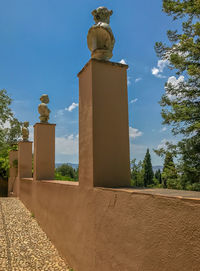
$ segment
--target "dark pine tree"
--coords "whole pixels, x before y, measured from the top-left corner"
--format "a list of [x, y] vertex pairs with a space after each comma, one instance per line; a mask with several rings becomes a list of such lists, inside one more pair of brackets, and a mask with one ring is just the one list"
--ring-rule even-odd
[[163, 182], [163, 186], [169, 188], [176, 188], [177, 184], [177, 173], [176, 168], [174, 163], [172, 154], [169, 152], [167, 152], [165, 158], [163, 170], [162, 176]]
[[153, 184], [153, 175], [154, 177], [152, 166], [150, 153], [148, 148], [143, 162], [144, 172], [144, 186], [147, 187], [149, 185]]
[[155, 173], [155, 177], [158, 181], [159, 184], [162, 184], [162, 181], [161, 172], [159, 168]]
[[177, 77], [171, 77], [171, 81], [169, 78], [165, 85], [165, 93], [162, 97], [160, 103], [163, 109], [162, 110], [163, 124], [171, 126], [173, 135], [181, 134], [181, 138], [173, 147], [172, 144], [167, 145], [168, 151], [172, 151], [172, 147], [176, 149], [176, 153], [180, 157], [179, 164], [180, 177], [184, 189], [187, 184], [200, 187], [200, 20], [200, 0], [163, 0], [163, 10], [164, 12], [182, 25], [178, 30], [170, 30], [166, 33], [170, 42], [167, 45], [161, 42], [157, 42], [155, 47], [158, 57], [168, 62], [170, 69], [176, 72]]

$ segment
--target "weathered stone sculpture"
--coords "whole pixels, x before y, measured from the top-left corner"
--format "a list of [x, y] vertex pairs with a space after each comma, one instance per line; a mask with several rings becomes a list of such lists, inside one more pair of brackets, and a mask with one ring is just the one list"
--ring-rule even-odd
[[114, 36], [112, 32], [112, 30], [109, 24], [110, 20], [110, 16], [112, 15], [113, 11], [108, 9], [104, 7], [100, 7], [95, 10], [92, 11], [92, 15], [94, 16], [95, 25], [94, 25], [90, 28], [88, 33], [87, 40], [88, 47], [91, 52], [91, 57], [97, 59], [104, 60], [108, 60], [113, 56], [112, 51], [114, 47], [115, 41]]
[[22, 131], [22, 135], [23, 141], [28, 141], [29, 137], [29, 130], [28, 129], [29, 125], [29, 121], [28, 123], [27, 121], [23, 123]]
[[40, 122], [43, 123], [48, 123], [50, 111], [47, 105], [49, 102], [49, 98], [47, 94], [43, 94], [40, 99], [42, 103], [40, 105], [39, 103], [38, 110], [38, 111], [40, 115]]

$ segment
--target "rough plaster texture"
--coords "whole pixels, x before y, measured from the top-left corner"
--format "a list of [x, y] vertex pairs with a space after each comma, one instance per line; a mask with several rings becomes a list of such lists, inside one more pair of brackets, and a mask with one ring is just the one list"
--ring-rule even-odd
[[34, 182], [29, 179], [21, 180], [21, 187], [20, 198], [24, 203], [35, 215], [39, 223], [69, 264], [77, 271], [178, 271], [198, 271], [200, 264], [200, 200], [188, 198], [169, 197], [153, 194], [145, 194], [132, 189], [113, 189], [105, 188], [83, 189], [77, 185], [73, 185], [52, 181], [40, 181]]
[[43, 123], [36, 123], [34, 126], [34, 179], [37, 180], [52, 180], [54, 179], [55, 169], [55, 124]]
[[32, 142], [24, 142], [22, 141], [18, 143], [18, 174], [19, 178], [32, 178]]
[[13, 166], [13, 161], [18, 160], [18, 151], [15, 151], [13, 150], [9, 152], [9, 163], [10, 167], [9, 171], [8, 188], [8, 196], [18, 196], [19, 188], [19, 182], [17, 176], [18, 172], [17, 168]]
[[128, 112], [127, 85], [127, 65], [91, 59], [79, 74], [79, 126], [79, 178], [80, 186], [89, 187], [97, 186], [112, 187], [121, 187], [130, 185], [129, 143]]

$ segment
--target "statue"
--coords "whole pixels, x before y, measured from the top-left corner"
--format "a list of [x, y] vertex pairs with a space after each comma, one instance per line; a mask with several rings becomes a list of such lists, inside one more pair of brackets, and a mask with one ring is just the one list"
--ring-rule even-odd
[[29, 136], [29, 132], [28, 128], [29, 126], [29, 122], [27, 121], [23, 123], [22, 131], [22, 135], [23, 141], [28, 141]]
[[92, 14], [94, 17], [95, 24], [89, 29], [87, 37], [87, 41], [88, 47], [91, 52], [91, 57], [96, 59], [103, 60], [108, 60], [113, 56], [112, 51], [114, 47], [115, 41], [114, 36], [112, 32], [112, 30], [109, 24], [110, 20], [110, 17], [113, 13], [113, 11], [108, 9], [104, 7], [100, 7], [95, 10], [92, 11]]
[[40, 105], [39, 103], [38, 110], [38, 111], [40, 115], [40, 122], [43, 123], [48, 123], [50, 111], [47, 105], [49, 102], [49, 98], [47, 94], [43, 94], [40, 99], [42, 103]]

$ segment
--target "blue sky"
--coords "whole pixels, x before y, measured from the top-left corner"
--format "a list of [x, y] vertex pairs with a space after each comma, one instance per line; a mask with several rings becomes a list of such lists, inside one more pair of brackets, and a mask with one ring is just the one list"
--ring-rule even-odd
[[77, 74], [90, 58], [90, 52], [87, 46], [87, 32], [94, 22], [90, 11], [100, 6], [105, 6], [114, 11], [110, 22], [116, 41], [112, 61], [124, 61], [129, 65], [128, 76], [129, 119], [130, 133], [130, 156], [138, 160], [143, 159], [147, 148], [150, 148], [153, 165], [162, 165], [162, 160], [151, 150], [167, 140], [174, 139], [170, 132], [170, 127], [162, 127], [161, 108], [158, 102], [164, 92], [164, 83], [175, 74], [166, 67], [166, 63], [158, 59], [154, 50], [155, 41], [162, 41], [167, 43], [166, 30], [171, 29], [176, 29], [180, 26], [162, 11], [162, 0], [156, 0], [152, 1], [118, 0], [103, 1], [91, 0], [78, 1], [54, 0], [0, 0], [0, 35], [1, 39], [0, 46], [0, 89], [5, 88], [14, 100], [12, 107], [17, 117], [22, 121], [29, 120], [31, 125], [39, 121], [37, 108], [41, 94], [46, 93], [51, 97], [49, 107], [51, 111], [50, 122], [56, 124], [56, 162], [78, 162], [78, 81]]

